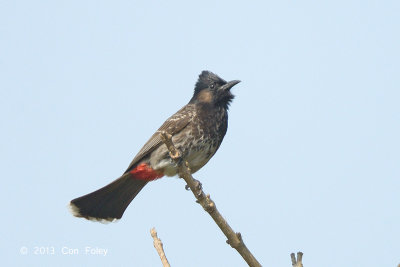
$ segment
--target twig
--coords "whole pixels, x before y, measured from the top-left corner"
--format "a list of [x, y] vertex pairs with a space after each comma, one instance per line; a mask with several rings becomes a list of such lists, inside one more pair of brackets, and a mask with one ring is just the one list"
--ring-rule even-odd
[[303, 253], [301, 252], [297, 252], [297, 261], [294, 253], [291, 253], [292, 266], [295, 267], [303, 267], [302, 260]]
[[172, 136], [164, 131], [160, 133], [163, 141], [166, 145], [170, 153], [171, 158], [177, 163], [178, 167], [178, 173], [180, 177], [184, 179], [187, 184], [196, 198], [198, 203], [207, 211], [228, 239], [226, 242], [232, 247], [237, 250], [250, 267], [261, 266], [261, 265], [247, 248], [243, 241], [240, 233], [235, 233], [217, 209], [215, 203], [211, 199], [209, 194], [205, 195], [202, 189], [200, 182], [196, 180], [192, 177], [190, 168], [188, 162], [183, 159], [181, 153], [177, 150], [172, 142]]
[[170, 267], [170, 265], [167, 259], [163, 249], [163, 245], [162, 241], [158, 238], [157, 233], [155, 228], [152, 228], [150, 232], [152, 237], [154, 241], [153, 244], [155, 248], [158, 253], [162, 263], [164, 267]]

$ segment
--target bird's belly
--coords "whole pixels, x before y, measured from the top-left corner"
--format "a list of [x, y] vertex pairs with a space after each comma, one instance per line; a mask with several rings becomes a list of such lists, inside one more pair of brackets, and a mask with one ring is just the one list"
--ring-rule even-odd
[[207, 143], [209, 144], [203, 144], [196, 146], [185, 156], [185, 160], [188, 162], [191, 169], [191, 172], [194, 173], [204, 166], [211, 158], [215, 153], [216, 151], [216, 146], [211, 145], [213, 144]]
[[[188, 162], [192, 173], [194, 173], [204, 166], [211, 158], [215, 153], [217, 148], [218, 147], [210, 143], [202, 143], [194, 145], [192, 144], [189, 149], [185, 151], [181, 151], [184, 155], [184, 160]], [[162, 170], [163, 174], [167, 176], [175, 176], [177, 173], [177, 166], [175, 162], [169, 157], [168, 151], [165, 145], [161, 145], [157, 150], [153, 152], [150, 161], [151, 166], [155, 170]]]

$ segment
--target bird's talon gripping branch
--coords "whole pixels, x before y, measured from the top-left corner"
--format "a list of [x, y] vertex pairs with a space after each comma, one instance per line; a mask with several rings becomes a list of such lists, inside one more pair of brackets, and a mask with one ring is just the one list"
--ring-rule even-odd
[[201, 182], [195, 179], [193, 179], [195, 184], [195, 190], [200, 191], [202, 190], [202, 186]]
[[180, 155], [177, 159], [177, 166], [180, 166], [182, 163], [183, 159]]
[[197, 190], [202, 190], [202, 183], [200, 181], [196, 180], [196, 186]]

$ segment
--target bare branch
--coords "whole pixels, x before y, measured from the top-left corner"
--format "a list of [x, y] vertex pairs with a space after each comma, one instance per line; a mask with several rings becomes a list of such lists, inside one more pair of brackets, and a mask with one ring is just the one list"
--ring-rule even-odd
[[291, 253], [292, 266], [295, 267], [303, 267], [302, 260], [303, 253], [302, 252], [298, 252], [297, 255], [297, 261], [294, 253]]
[[180, 152], [177, 150], [172, 142], [172, 136], [164, 131], [160, 133], [163, 141], [169, 149], [171, 158], [177, 163], [178, 167], [178, 173], [180, 177], [184, 179], [187, 184], [196, 198], [198, 203], [207, 211], [228, 239], [226, 242], [232, 247], [237, 250], [250, 267], [261, 266], [261, 265], [256, 259], [246, 246], [243, 241], [240, 233], [235, 233], [217, 209], [215, 203], [211, 199], [209, 194], [206, 196], [202, 189], [201, 183], [192, 177], [190, 168], [188, 162], [183, 159]]
[[154, 243], [153, 241], [154, 246], [160, 257], [162, 263], [164, 267], [170, 267], [170, 265], [167, 259], [163, 249], [163, 245], [162, 241], [158, 238], [157, 233], [155, 228], [152, 228], [150, 232], [152, 237], [153, 237]]

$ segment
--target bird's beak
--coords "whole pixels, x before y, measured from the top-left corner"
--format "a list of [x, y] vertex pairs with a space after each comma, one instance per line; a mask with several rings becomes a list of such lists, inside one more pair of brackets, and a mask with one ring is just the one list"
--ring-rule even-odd
[[230, 90], [232, 87], [241, 82], [240, 80], [234, 80], [232, 81], [231, 81], [224, 85], [220, 87], [220, 90]]

